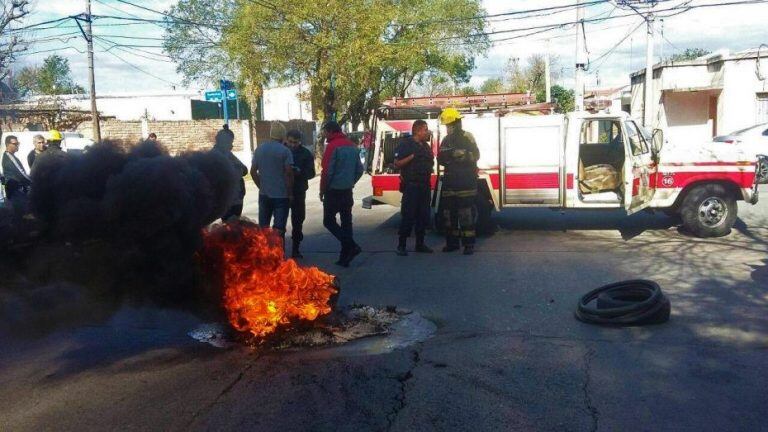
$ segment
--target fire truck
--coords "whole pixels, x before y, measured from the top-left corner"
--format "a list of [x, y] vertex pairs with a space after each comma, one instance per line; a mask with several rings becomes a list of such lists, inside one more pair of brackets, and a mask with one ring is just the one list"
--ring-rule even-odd
[[[550, 105], [528, 105], [487, 109], [465, 109], [462, 128], [474, 136], [480, 150], [478, 165], [478, 197], [476, 208], [479, 228], [489, 220], [492, 212], [503, 208], [542, 207], [557, 209], [624, 209], [628, 216], [644, 209], [661, 210], [670, 215], [679, 215], [686, 230], [699, 237], [718, 237], [729, 233], [737, 217], [737, 201], [757, 203], [760, 165], [765, 165], [765, 158], [754, 159], [734, 146], [718, 146], [707, 143], [665, 143], [662, 130], [649, 131], [623, 112], [576, 112], [565, 114], [552, 114]], [[401, 139], [409, 134], [415, 118], [425, 119], [433, 133], [431, 144], [435, 155], [447, 130], [437, 120], [438, 109], [411, 106], [404, 110], [389, 106], [379, 111], [374, 127], [375, 146], [368, 167], [372, 180], [373, 202], [399, 206], [401, 197], [399, 190], [399, 174], [394, 165], [394, 152]], [[437, 165], [433, 177], [433, 208], [437, 217], [439, 213], [440, 171]]]

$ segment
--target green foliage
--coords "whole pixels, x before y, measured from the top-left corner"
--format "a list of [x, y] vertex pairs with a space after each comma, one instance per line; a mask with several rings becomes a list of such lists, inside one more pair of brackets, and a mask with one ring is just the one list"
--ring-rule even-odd
[[491, 93], [501, 93], [505, 92], [505, 86], [503, 80], [500, 78], [487, 78], [483, 83], [480, 88], [480, 93], [488, 94]]
[[694, 60], [697, 58], [711, 53], [711, 51], [705, 49], [699, 48], [687, 48], [681, 53], [677, 53], [670, 57], [670, 60], [674, 62]]
[[73, 81], [68, 60], [58, 55], [52, 55], [44, 59], [42, 66], [33, 66], [23, 68], [17, 75], [14, 81], [14, 85], [21, 96], [34, 95], [47, 95], [85, 93], [84, 89]]
[[575, 107], [575, 102], [574, 91], [555, 84], [550, 89], [552, 100], [557, 106], [555, 111], [559, 113], [565, 113], [574, 111]]
[[[524, 93], [529, 92], [536, 95], [544, 93], [546, 82], [546, 61], [544, 55], [538, 54], [534, 54], [528, 58], [525, 66], [520, 65], [519, 59], [513, 58], [508, 61], [506, 72], [507, 88], [510, 92], [517, 93]], [[559, 78], [558, 70], [554, 65], [558, 63], [558, 58], [551, 58], [550, 78], [553, 82]]]
[[232, 21], [236, 6], [236, 0], [179, 0], [177, 4], [171, 7], [167, 13], [176, 19], [166, 18], [167, 27], [163, 44], [164, 49], [177, 65], [177, 70], [184, 78], [185, 84], [195, 81], [210, 83], [218, 83], [218, 79], [237, 77], [236, 70], [229, 56], [222, 46], [221, 41], [224, 28]]
[[[224, 74], [234, 77], [253, 94], [265, 86], [310, 81], [308, 95], [317, 117], [326, 118], [337, 111], [343, 119], [361, 120], [386, 97], [403, 95], [412, 84], [430, 76], [444, 76], [454, 83], [467, 82], [474, 65], [474, 57], [488, 50], [488, 39], [483, 33], [485, 24], [480, 0], [328, 0], [321, 2], [298, 0], [275, 0], [264, 2], [227, 0], [222, 8], [217, 0], [181, 0], [169, 11], [173, 16], [197, 23], [211, 23], [210, 30], [176, 20], [170, 22], [165, 49], [177, 62], [179, 71], [189, 80], [211, 79]], [[222, 55], [218, 47], [223, 48], [225, 58], [214, 58]]]

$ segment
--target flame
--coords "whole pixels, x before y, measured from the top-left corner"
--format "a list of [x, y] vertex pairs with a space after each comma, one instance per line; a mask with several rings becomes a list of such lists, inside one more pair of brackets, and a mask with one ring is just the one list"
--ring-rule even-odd
[[276, 331], [279, 326], [300, 320], [313, 320], [332, 311], [328, 300], [339, 291], [334, 286], [334, 277], [314, 267], [302, 268], [292, 259], [286, 260], [283, 256], [282, 240], [273, 230], [260, 228], [250, 223], [238, 221], [212, 227], [203, 233], [204, 244], [203, 258], [221, 273], [223, 285], [223, 302], [230, 324], [239, 331], [248, 332], [258, 337], [264, 337]]

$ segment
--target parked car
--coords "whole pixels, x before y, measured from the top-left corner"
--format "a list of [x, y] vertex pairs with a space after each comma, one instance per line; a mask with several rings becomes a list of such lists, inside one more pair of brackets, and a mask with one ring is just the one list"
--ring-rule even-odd
[[[764, 123], [736, 131], [729, 134], [718, 136], [712, 140], [715, 142], [735, 145], [751, 158], [758, 155], [768, 155], [768, 123]], [[762, 166], [762, 171], [757, 173], [758, 183], [768, 183], [768, 166]]]

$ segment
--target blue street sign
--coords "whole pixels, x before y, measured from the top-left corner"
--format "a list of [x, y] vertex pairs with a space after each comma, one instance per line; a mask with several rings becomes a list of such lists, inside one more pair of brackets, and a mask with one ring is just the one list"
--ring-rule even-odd
[[[222, 100], [221, 91], [217, 90], [218, 91], [205, 91], [205, 100], [208, 101], [220, 102]], [[236, 100], [238, 96], [236, 90], [232, 89], [226, 91], [228, 100]]]
[[222, 95], [221, 91], [217, 90], [215, 91], [206, 91], [205, 94], [205, 100], [208, 101], [213, 101], [217, 102], [222, 100]]

